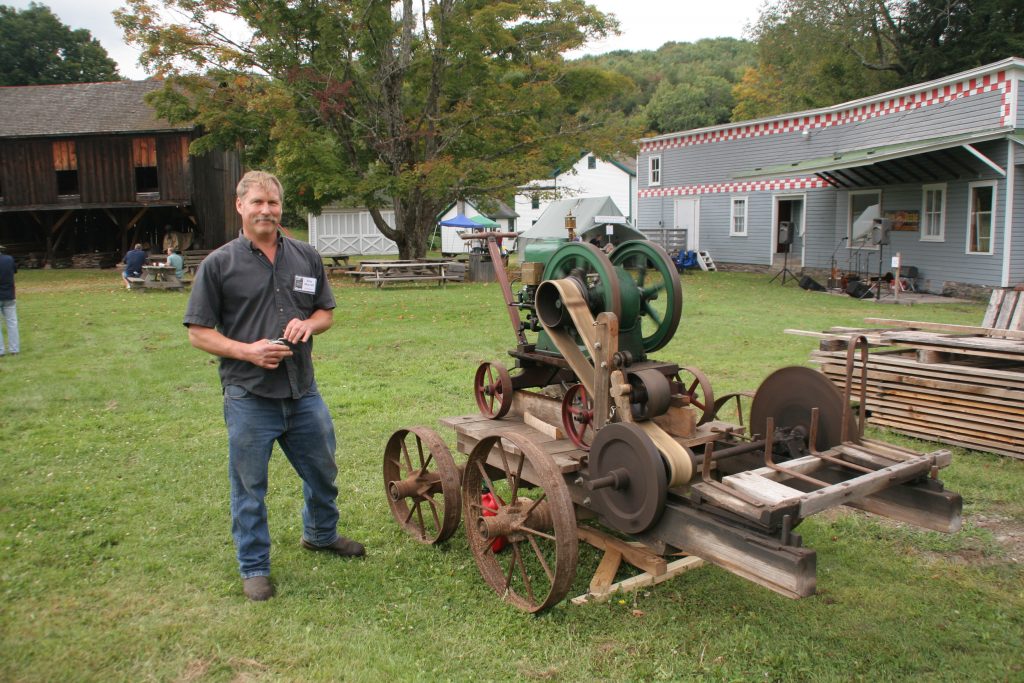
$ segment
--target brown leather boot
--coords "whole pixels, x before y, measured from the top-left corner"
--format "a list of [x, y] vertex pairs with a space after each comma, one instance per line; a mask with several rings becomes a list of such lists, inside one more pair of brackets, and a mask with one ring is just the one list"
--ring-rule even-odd
[[254, 601], [265, 601], [272, 597], [275, 593], [275, 589], [271, 581], [269, 576], [261, 575], [243, 579], [243, 592], [248, 599]]
[[309, 550], [318, 551], [326, 551], [342, 557], [363, 557], [365, 554], [365, 549], [363, 545], [355, 541], [339, 535], [332, 544], [324, 546], [318, 546], [311, 543], [303, 538], [301, 542], [302, 547]]

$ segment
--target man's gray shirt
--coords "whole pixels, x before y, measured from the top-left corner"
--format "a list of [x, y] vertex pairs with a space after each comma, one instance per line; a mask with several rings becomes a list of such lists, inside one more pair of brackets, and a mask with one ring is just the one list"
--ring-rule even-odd
[[[292, 318], [307, 319], [318, 309], [330, 310], [336, 307], [335, 299], [326, 278], [321, 256], [312, 246], [289, 238], [279, 237], [275, 264], [271, 264], [264, 254], [245, 237], [240, 236], [208, 255], [198, 269], [183, 320], [183, 324], [214, 328], [230, 339], [246, 343], [262, 339], [275, 339], [281, 336], [286, 325]], [[220, 371], [222, 386], [237, 385], [256, 395], [269, 398], [299, 398], [308, 391], [314, 380], [311, 337], [307, 342], [291, 345], [294, 354], [274, 370], [267, 370], [245, 361], [221, 358]]]

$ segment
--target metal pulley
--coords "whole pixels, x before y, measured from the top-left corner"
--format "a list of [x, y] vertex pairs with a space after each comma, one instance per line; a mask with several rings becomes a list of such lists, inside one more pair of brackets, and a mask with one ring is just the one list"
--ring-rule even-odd
[[652, 439], [637, 425], [629, 423], [612, 423], [599, 430], [591, 447], [589, 463], [589, 480], [582, 484], [592, 491], [591, 502], [606, 524], [625, 533], [638, 533], [652, 526], [660, 517], [663, 511], [668, 489], [668, 478], [664, 461]]

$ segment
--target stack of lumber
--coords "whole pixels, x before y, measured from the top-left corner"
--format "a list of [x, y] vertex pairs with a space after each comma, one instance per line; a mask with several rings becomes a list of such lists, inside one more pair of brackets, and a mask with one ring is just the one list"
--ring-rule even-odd
[[[869, 422], [915, 437], [1024, 459], [1024, 331], [870, 318], [866, 322], [870, 325], [892, 326], [866, 329], [836, 327], [821, 333], [790, 330], [786, 332], [819, 337], [820, 349], [811, 353], [811, 360], [843, 391], [846, 380], [847, 347], [853, 335], [864, 335], [870, 344], [867, 362], [866, 401]], [[859, 349], [855, 354], [852, 388], [853, 401], [860, 397], [861, 355]]]
[[111, 268], [117, 265], [120, 259], [118, 252], [93, 252], [76, 254], [72, 256], [72, 268]]

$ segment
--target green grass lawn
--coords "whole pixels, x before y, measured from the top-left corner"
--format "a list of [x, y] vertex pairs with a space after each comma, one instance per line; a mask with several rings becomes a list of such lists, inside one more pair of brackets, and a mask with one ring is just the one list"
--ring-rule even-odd
[[[0, 360], [0, 681], [484, 680], [837, 680], [1021, 680], [1024, 676], [1024, 575], [1019, 534], [1024, 526], [1024, 462], [955, 448], [954, 464], [941, 476], [965, 500], [965, 530], [952, 536], [926, 532], [859, 513], [836, 512], [812, 518], [799, 527], [807, 545], [817, 550], [818, 595], [794, 602], [710, 565], [610, 603], [558, 607], [536, 618], [504, 605], [479, 576], [462, 531], [441, 548], [424, 547], [407, 538], [389, 514], [381, 474], [384, 445], [393, 430], [475, 410], [470, 384], [479, 361], [503, 360], [514, 342], [497, 284], [376, 288], [337, 281], [336, 326], [315, 342], [319, 384], [336, 420], [339, 444], [341, 532], [367, 543], [368, 558], [350, 562], [299, 549], [301, 484], [279, 453], [273, 460], [269, 504], [277, 598], [255, 605], [242, 598], [229, 531], [226, 443], [215, 359], [189, 347], [181, 320], [187, 294], [125, 291], [117, 271], [23, 271], [17, 275], [23, 353]], [[805, 363], [817, 340], [782, 334], [785, 328], [820, 330], [835, 325], [861, 325], [869, 315], [978, 325], [984, 304], [886, 306], [777, 286], [761, 274], [696, 273], [683, 277], [684, 311], [680, 332], [656, 357], [705, 370], [717, 393], [754, 388], [773, 368]], [[599, 557], [583, 547], [575, 593], [583, 593]], [[926, 450], [934, 445], [884, 435]]]

